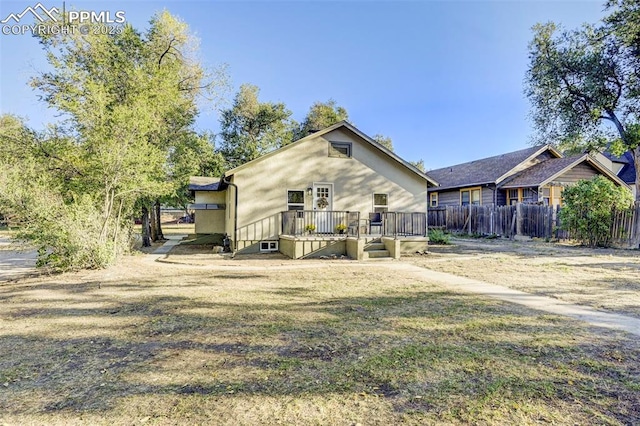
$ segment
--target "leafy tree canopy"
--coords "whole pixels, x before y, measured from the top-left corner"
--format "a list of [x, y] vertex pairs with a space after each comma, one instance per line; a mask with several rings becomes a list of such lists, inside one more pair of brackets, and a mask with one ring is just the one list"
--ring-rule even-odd
[[305, 118], [297, 130], [294, 136], [294, 140], [296, 140], [306, 136], [313, 132], [320, 130], [333, 125], [343, 120], [348, 121], [349, 118], [346, 109], [338, 105], [335, 100], [330, 99], [326, 102], [315, 102], [311, 107]]
[[221, 131], [220, 135], [222, 142], [220, 151], [224, 157], [227, 168], [233, 168], [252, 160], [268, 152], [290, 143], [292, 136], [292, 132], [289, 120], [291, 113], [283, 103], [259, 102], [259, 90], [257, 86], [244, 84], [236, 95], [231, 108], [223, 110], [221, 116]]
[[3, 147], [7, 147], [0, 156], [0, 204], [2, 211], [22, 227], [20, 236], [38, 245], [41, 263], [64, 269], [105, 266], [128, 248], [134, 206], [141, 200], [169, 196], [184, 184], [187, 166], [172, 155], [179, 151], [188, 151], [194, 143], [191, 126], [198, 112], [197, 101], [202, 96], [214, 97], [225, 82], [220, 71], [210, 74], [201, 67], [196, 58], [197, 45], [184, 23], [165, 11], [153, 16], [148, 31], [141, 33], [128, 24], [120, 34], [103, 34], [99, 31], [91, 31], [87, 34], [54, 32], [40, 36], [51, 70], [36, 77], [30, 82], [48, 105], [62, 113], [64, 119], [42, 132], [33, 132], [14, 117], [4, 115], [0, 135]]
[[372, 137], [372, 139], [389, 150], [393, 152], [394, 150], [393, 143], [391, 138], [380, 134], [377, 134]]
[[[568, 151], [608, 150], [617, 155], [630, 150], [635, 157], [636, 169], [640, 171], [640, 96], [639, 75], [640, 51], [637, 47], [640, 33], [639, 5], [635, 2], [623, 0], [608, 2], [611, 15], [598, 25], [586, 25], [579, 29], [564, 30], [554, 23], [539, 24], [533, 27], [534, 36], [529, 46], [530, 62], [525, 84], [525, 92], [532, 104], [532, 117], [536, 135], [535, 142], [552, 143]], [[636, 185], [640, 184], [640, 173], [636, 177]]]

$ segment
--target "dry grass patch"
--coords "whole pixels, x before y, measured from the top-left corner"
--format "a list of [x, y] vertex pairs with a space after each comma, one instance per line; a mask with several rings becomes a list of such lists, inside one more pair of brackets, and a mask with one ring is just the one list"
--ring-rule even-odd
[[629, 315], [640, 317], [640, 258], [637, 251], [567, 247], [534, 242], [520, 243], [493, 241], [479, 241], [469, 242], [457, 240], [454, 246], [430, 248], [431, 254], [424, 257], [410, 257], [405, 259], [421, 267], [462, 276], [527, 292], [556, 298], [564, 301]]
[[377, 265], [355, 265], [348, 262], [298, 262], [300, 269], [273, 263], [234, 271], [150, 263], [132, 257], [123, 264], [109, 270], [26, 280], [0, 285], [0, 423], [95, 424], [167, 424], [184, 423], [247, 424], [521, 424], [631, 424], [639, 421], [640, 357], [636, 343], [620, 333], [598, 334], [578, 323], [485, 298], [451, 292]]

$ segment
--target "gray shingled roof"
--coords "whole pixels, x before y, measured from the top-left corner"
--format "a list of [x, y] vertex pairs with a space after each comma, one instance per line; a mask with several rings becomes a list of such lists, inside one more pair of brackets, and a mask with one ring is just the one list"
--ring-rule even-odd
[[440, 189], [454, 188], [491, 183], [495, 183], [499, 178], [535, 153], [544, 146], [536, 146], [500, 155], [477, 160], [470, 162], [451, 166], [439, 169], [429, 171], [426, 173], [440, 184]]
[[572, 156], [574, 157], [555, 158], [546, 160], [531, 167], [502, 182], [500, 187], [527, 187], [538, 186], [562, 170], [581, 158], [585, 158], [585, 156]]
[[188, 191], [220, 191], [220, 178], [213, 177], [191, 176], [189, 183]]
[[626, 183], [631, 184], [635, 184], [636, 174], [635, 164], [632, 162], [627, 164], [619, 171], [618, 177]]

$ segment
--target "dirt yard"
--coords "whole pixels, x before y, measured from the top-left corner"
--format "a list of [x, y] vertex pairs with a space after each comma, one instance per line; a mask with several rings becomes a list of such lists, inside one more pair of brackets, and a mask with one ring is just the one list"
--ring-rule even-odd
[[[148, 255], [131, 256], [114, 268], [0, 283], [0, 424], [227, 424], [231, 425], [284, 424], [388, 425], [393, 424], [604, 424], [619, 425], [640, 423], [640, 353], [637, 341], [621, 332], [591, 328], [583, 323], [478, 296], [455, 292], [385, 267], [385, 262], [359, 263], [344, 260], [294, 261], [275, 256], [226, 258], [214, 253], [195, 254], [193, 248], [179, 248], [160, 264]], [[496, 258], [505, 258], [498, 270], [514, 261], [537, 266], [538, 255], [558, 261], [551, 253], [517, 255], [458, 245], [411, 261], [452, 271], [457, 264], [498, 265]], [[555, 278], [571, 283], [572, 268], [559, 268]], [[539, 250], [523, 244], [522, 250]]]
[[531, 293], [552, 297], [564, 301], [629, 315], [640, 318], [640, 251], [634, 250], [595, 249], [540, 242], [516, 242], [500, 240], [455, 240], [451, 246], [431, 246], [429, 255], [408, 257], [403, 260], [425, 268], [454, 274]]

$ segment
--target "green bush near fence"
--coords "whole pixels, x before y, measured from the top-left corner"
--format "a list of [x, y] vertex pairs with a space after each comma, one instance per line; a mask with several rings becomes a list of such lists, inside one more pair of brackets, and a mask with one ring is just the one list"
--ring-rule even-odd
[[441, 245], [445, 245], [450, 244], [451, 240], [450, 235], [439, 229], [432, 229], [428, 231], [429, 241], [432, 244]]
[[619, 187], [603, 176], [597, 176], [590, 180], [582, 180], [575, 184], [567, 187], [563, 191], [563, 205], [559, 213], [562, 229], [569, 231], [572, 237], [585, 245], [592, 247], [605, 247], [611, 244], [612, 211], [630, 208], [633, 203], [631, 194], [627, 189]]

